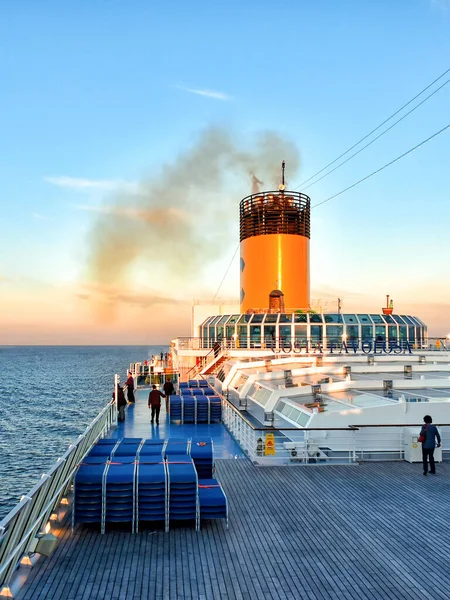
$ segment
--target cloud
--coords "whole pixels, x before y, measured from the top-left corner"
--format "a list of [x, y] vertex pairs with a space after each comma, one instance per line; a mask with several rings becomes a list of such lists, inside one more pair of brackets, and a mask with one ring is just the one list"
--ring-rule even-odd
[[33, 217], [36, 219], [40, 220], [49, 221], [52, 219], [48, 217], [40, 214], [38, 213], [33, 213]]
[[138, 182], [121, 180], [96, 180], [63, 176], [53, 176], [49, 177], [44, 177], [45, 181], [53, 185], [82, 191], [91, 190], [101, 190], [110, 192], [115, 191], [125, 191], [130, 194], [139, 195], [140, 191], [140, 187]]
[[186, 92], [203, 96], [219, 100], [226, 101], [232, 100], [231, 96], [222, 92], [212, 90], [202, 89], [195, 89], [177, 85], [176, 87]]

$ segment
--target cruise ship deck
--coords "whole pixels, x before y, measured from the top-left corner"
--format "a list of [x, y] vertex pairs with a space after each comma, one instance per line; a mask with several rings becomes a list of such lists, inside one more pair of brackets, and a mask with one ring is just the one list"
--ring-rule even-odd
[[414, 597], [434, 599], [450, 597], [450, 525], [447, 517], [450, 509], [450, 464], [438, 464], [436, 476], [423, 477], [421, 465], [404, 462], [365, 463], [314, 467], [256, 467], [246, 458], [223, 425], [179, 427], [165, 423], [165, 413], [162, 409], [160, 428], [150, 428], [145, 392], [140, 390], [135, 407], [127, 408], [127, 420], [111, 433], [114, 437], [133, 436], [166, 438], [170, 435], [207, 435], [214, 438], [217, 475], [227, 496], [229, 505], [229, 529], [222, 520], [203, 522], [199, 533], [194, 527], [174, 526], [167, 534], [161, 529], [147, 529], [131, 535], [128, 528], [109, 528], [103, 536], [96, 527], [77, 525], [73, 534], [69, 522], [61, 527], [59, 546], [51, 558], [43, 559], [31, 570], [29, 578], [16, 597], [21, 600], [132, 598], [180, 599], [325, 599], [390, 598], [409, 600]]

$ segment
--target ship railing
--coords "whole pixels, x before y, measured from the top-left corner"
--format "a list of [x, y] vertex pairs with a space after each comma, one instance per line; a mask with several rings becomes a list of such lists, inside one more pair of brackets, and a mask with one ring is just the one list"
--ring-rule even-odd
[[39, 554], [39, 542], [42, 537], [51, 533], [52, 522], [49, 518], [59, 510], [64, 510], [64, 505], [68, 505], [72, 481], [79, 464], [87, 454], [94, 443], [109, 430], [116, 421], [116, 403], [112, 400], [95, 418], [78, 438], [47, 472], [43, 474], [40, 480], [0, 522], [0, 596], [7, 596], [11, 593], [9, 585], [19, 563], [22, 559], [35, 553]]
[[[222, 421], [252, 462], [259, 465], [276, 465], [349, 464], [372, 461], [397, 461], [406, 459], [415, 434], [418, 434], [422, 424], [396, 424], [352, 425], [347, 427], [325, 428], [265, 427], [258, 427], [253, 420], [222, 396]], [[444, 459], [450, 456], [450, 423], [437, 423], [441, 434]], [[415, 453], [420, 452], [420, 444], [415, 442]]]
[[177, 338], [175, 344], [177, 349], [192, 350], [211, 350], [218, 342], [222, 348], [237, 350], [250, 350], [261, 349], [284, 353], [295, 353], [306, 352], [307, 348], [311, 352], [317, 352], [323, 350], [341, 351], [351, 353], [363, 349], [365, 353], [375, 352], [380, 353], [397, 353], [410, 350], [415, 351], [419, 350], [437, 352], [450, 352], [450, 340], [448, 336], [432, 337], [410, 340], [394, 338], [381, 340], [373, 338], [362, 338], [324, 337], [318, 338], [298, 336], [278, 336], [274, 338], [270, 336], [235, 336], [219, 339], [195, 337], [185, 337]]

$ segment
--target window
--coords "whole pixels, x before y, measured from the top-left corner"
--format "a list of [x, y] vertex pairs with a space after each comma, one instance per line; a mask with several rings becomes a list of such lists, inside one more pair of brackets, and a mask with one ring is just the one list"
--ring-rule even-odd
[[361, 324], [371, 324], [372, 322], [368, 314], [358, 314], [357, 316]]
[[292, 321], [292, 314], [280, 314], [279, 324], [280, 323], [291, 323]]
[[393, 326], [391, 324], [388, 328], [389, 341], [397, 341], [398, 335], [397, 326]]
[[297, 323], [306, 323], [307, 321], [307, 314], [305, 313], [295, 313], [294, 316], [294, 322]]
[[323, 335], [322, 330], [323, 329], [322, 325], [311, 325], [311, 341], [313, 344], [322, 343], [323, 339]]
[[371, 314], [370, 316], [375, 324], [381, 323], [384, 324], [385, 322], [381, 315], [379, 314]]
[[346, 330], [347, 339], [345, 340], [348, 342], [356, 341], [357, 342], [359, 338], [359, 326], [357, 325], [347, 325]]
[[343, 322], [341, 314], [325, 314], [324, 317], [325, 323], [341, 323]]
[[252, 324], [257, 324], [262, 323], [265, 316], [265, 313], [257, 313], [259, 314], [254, 314], [252, 321]]
[[323, 322], [321, 314], [310, 314], [309, 317], [310, 323], [321, 323]]
[[357, 319], [355, 314], [344, 314], [343, 316], [345, 324], [346, 323], [353, 324], [358, 323]]
[[277, 323], [279, 314], [267, 314], [265, 321], [265, 323]]
[[372, 325], [362, 325], [361, 328], [361, 338], [363, 342], [366, 341], [372, 341], [373, 337], [373, 329]]

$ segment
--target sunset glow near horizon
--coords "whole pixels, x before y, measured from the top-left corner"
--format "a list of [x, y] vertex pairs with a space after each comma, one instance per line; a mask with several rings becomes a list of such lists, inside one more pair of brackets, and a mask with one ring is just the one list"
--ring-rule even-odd
[[[374, 3], [254, 0], [211, 3], [205, 1], [152, 3], [136, 0], [121, 4], [81, 2], [67, 6], [53, 0], [41, 4], [25, 0], [2, 7], [0, 61], [2, 130], [0, 148], [2, 223], [0, 274], [0, 344], [167, 344], [172, 337], [190, 335], [191, 300], [239, 299], [239, 201], [252, 192], [252, 173], [263, 182], [260, 189], [274, 189], [281, 161], [286, 160], [287, 188], [303, 191], [311, 197], [311, 299], [329, 310], [341, 297], [343, 313], [380, 313], [389, 293], [397, 313], [419, 316], [428, 326], [430, 336], [450, 335], [449, 130], [363, 183], [323, 205], [314, 207], [410, 149], [450, 123], [450, 83], [364, 151], [315, 185], [300, 185], [376, 127], [450, 67], [450, 0], [419, 0]], [[450, 78], [450, 72], [418, 99], [417, 103]], [[373, 137], [412, 108], [414, 102]]]

